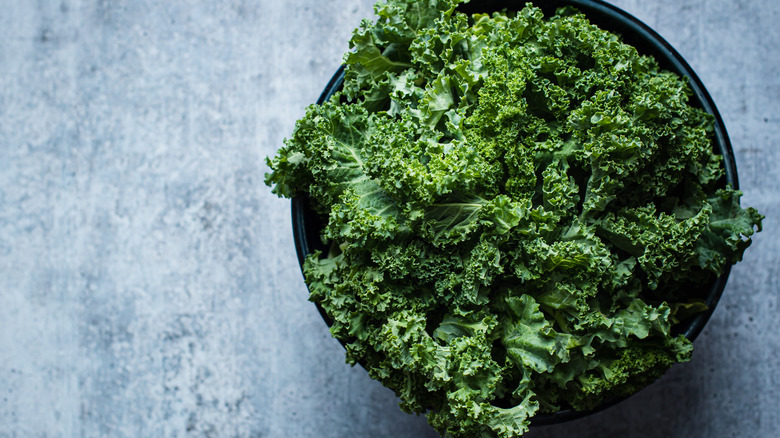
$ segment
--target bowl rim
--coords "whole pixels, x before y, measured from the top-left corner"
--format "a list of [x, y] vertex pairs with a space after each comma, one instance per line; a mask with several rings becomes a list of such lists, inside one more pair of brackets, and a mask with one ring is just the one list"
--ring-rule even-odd
[[[593, 24], [620, 36], [621, 40], [637, 48], [640, 54], [654, 57], [662, 69], [671, 71], [687, 79], [692, 92], [689, 103], [702, 109], [713, 117], [713, 146], [722, 157], [725, 170], [725, 182], [735, 190], [739, 189], [736, 165], [732, 146], [722, 119], [712, 98], [692, 68], [678, 52], [655, 31], [635, 17], [613, 5], [601, 0], [530, 0], [535, 6], [540, 7], [546, 16], [552, 15], [559, 7], [572, 6], [584, 13]], [[293, 234], [298, 260], [302, 270], [306, 256], [318, 249], [325, 249], [319, 239], [319, 230], [324, 226], [309, 205], [308, 196], [299, 194], [291, 199], [291, 207]], [[720, 276], [712, 281], [705, 301], [707, 310], [695, 316], [681, 333], [692, 342], [697, 338], [712, 315], [724, 291], [732, 267], [729, 263]], [[629, 397], [631, 395], [607, 400], [592, 410], [582, 411], [564, 409], [554, 413], [538, 414], [531, 418], [531, 425], [556, 424], [587, 416], [608, 408]], [[344, 80], [345, 66], [341, 65], [324, 88], [316, 103], [321, 105], [340, 89]], [[506, 0], [464, 4], [470, 12], [494, 11], [510, 2]], [[315, 303], [320, 314], [329, 328], [333, 321], [319, 304]], [[513, 5], [523, 7], [525, 3]]]

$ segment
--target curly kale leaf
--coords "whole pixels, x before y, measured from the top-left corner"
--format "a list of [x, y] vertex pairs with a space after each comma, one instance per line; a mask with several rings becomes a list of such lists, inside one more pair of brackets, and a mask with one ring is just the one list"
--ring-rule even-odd
[[763, 218], [755, 209], [739, 207], [741, 193], [725, 185], [722, 157], [712, 152], [712, 117], [689, 104], [690, 90], [685, 80], [659, 69], [658, 64], [569, 8], [548, 19], [533, 5], [516, 12], [466, 15], [456, 10], [460, 0], [391, 0], [376, 4], [377, 21], [364, 21], [353, 35], [342, 90], [321, 106], [311, 105], [277, 156], [268, 159], [266, 182], [280, 197], [306, 196], [325, 224], [321, 235], [331, 250], [308, 255], [303, 270], [312, 298], [331, 319], [331, 333], [345, 344], [348, 363], [363, 365], [371, 376], [396, 392], [405, 411], [425, 413], [434, 429], [453, 437], [516, 437], [524, 434], [534, 414], [565, 409], [591, 410], [605, 401], [630, 394], [656, 379], [672, 364], [690, 359], [691, 342], [675, 332], [675, 325], [706, 308], [702, 289], [729, 265], [740, 260]]

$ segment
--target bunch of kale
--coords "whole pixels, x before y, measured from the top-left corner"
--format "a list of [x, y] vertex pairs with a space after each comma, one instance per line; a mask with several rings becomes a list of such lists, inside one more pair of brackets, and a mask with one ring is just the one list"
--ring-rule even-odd
[[739, 208], [739, 192], [723, 186], [723, 159], [713, 152], [710, 116], [688, 104], [688, 84], [571, 9], [547, 19], [531, 5], [516, 13], [466, 15], [455, 11], [458, 0], [393, 0], [376, 5], [377, 22], [364, 21], [352, 38], [343, 90], [321, 106], [311, 106], [270, 166], [267, 182], [282, 197], [306, 194], [327, 223], [322, 234], [331, 245], [330, 254], [311, 254], [304, 266], [311, 297], [333, 318], [332, 334], [346, 344], [348, 362], [364, 364], [370, 375], [398, 393], [407, 412], [426, 412], [434, 428], [451, 436], [521, 436], [535, 412], [553, 412], [565, 407], [590, 410], [606, 398], [627, 395], [653, 381], [672, 364], [689, 359], [692, 347], [686, 337], [673, 335], [673, 324], [706, 307], [700, 295], [691, 295], [741, 257], [762, 217], [753, 209]]

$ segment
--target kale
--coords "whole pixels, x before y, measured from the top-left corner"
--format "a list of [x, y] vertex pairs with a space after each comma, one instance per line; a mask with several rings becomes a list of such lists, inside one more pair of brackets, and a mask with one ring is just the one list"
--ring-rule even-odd
[[762, 217], [755, 209], [739, 207], [740, 192], [724, 185], [723, 157], [713, 152], [712, 116], [689, 104], [690, 89], [685, 81], [569, 8], [548, 19], [531, 4], [517, 12], [467, 15], [456, 11], [458, 0], [392, 0], [376, 5], [377, 22], [364, 21], [351, 40], [343, 88], [324, 104], [310, 106], [277, 156], [268, 160], [267, 182], [280, 197], [306, 193], [325, 220], [323, 238], [332, 246], [328, 254], [313, 253], [303, 267], [311, 296], [333, 320], [331, 334], [345, 343], [348, 363], [362, 363], [371, 376], [396, 392], [405, 411], [427, 413], [430, 424], [447, 436], [514, 437], [526, 432], [531, 416], [564, 408], [592, 409], [608, 398], [629, 395], [659, 377], [670, 365], [690, 359], [692, 344], [683, 335], [674, 335], [673, 325], [690, 313], [706, 309], [701, 296], [689, 296], [690, 284], [706, 284], [741, 257]]

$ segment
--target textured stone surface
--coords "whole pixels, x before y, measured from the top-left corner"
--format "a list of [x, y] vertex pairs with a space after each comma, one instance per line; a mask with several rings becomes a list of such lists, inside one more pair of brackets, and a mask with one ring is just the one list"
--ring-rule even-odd
[[[368, 378], [362, 369], [345, 366], [342, 347], [331, 338], [306, 292], [293, 251], [288, 202], [274, 198], [262, 184], [265, 156], [273, 153], [337, 67], [352, 28], [371, 13], [371, 0], [209, 1], [118, 0], [4, 1], [0, 1], [0, 437], [202, 437], [435, 437], [423, 418], [400, 413], [393, 394]], [[614, 408], [576, 422], [533, 429], [528, 437], [775, 437], [780, 429], [780, 352], [777, 326], [780, 259], [780, 51], [780, 3], [770, 0], [618, 0], [614, 3], [639, 17], [671, 42], [693, 66], [719, 105], [734, 145], [745, 202], [767, 215], [766, 227], [731, 276], [724, 298], [697, 344], [693, 362], [673, 368], [661, 381]]]

